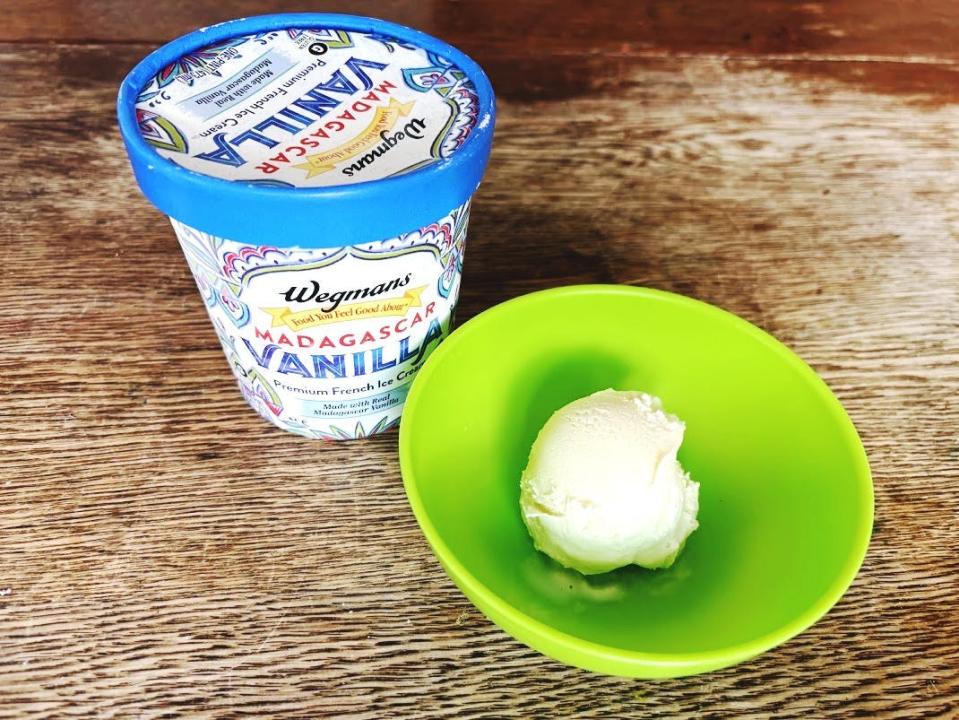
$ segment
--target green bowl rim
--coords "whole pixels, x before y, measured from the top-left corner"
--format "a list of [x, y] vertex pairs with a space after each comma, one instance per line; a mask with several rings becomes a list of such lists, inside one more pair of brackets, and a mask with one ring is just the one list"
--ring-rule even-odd
[[[479, 610], [486, 612], [471, 596], [478, 597], [496, 613], [564, 651], [584, 656], [586, 661], [564, 659], [561, 652], [556, 654], [556, 660], [590, 669], [588, 659], [621, 666], [624, 675], [643, 667], [676, 668], [707, 666], [715, 670], [752, 658], [791, 639], [818, 621], [836, 604], [853, 582], [865, 558], [871, 536], [874, 517], [874, 491], [871, 473], [864, 447], [854, 425], [839, 401], [819, 375], [795, 353], [774, 337], [741, 317], [708, 303], [666, 291], [643, 287], [609, 284], [585, 284], [552, 288], [515, 297], [485, 310], [456, 329], [431, 355], [416, 377], [405, 403], [399, 437], [399, 457], [405, 492], [418, 524], [441, 565]], [[593, 294], [633, 296], [682, 305], [699, 312], [711, 313], [764, 343], [808, 380], [838, 418], [846, 437], [847, 445], [855, 455], [856, 477], [865, 509], [856, 542], [842, 570], [822, 596], [803, 613], [777, 630], [745, 643], [709, 651], [678, 653], [655, 653], [639, 652], [596, 643], [556, 629], [526, 614], [501, 598], [469, 572], [445, 543], [428, 516], [413, 477], [410, 438], [420, 397], [425, 392], [432, 374], [446, 356], [475, 328], [493, 322], [516, 305], [537, 303], [556, 297]]]

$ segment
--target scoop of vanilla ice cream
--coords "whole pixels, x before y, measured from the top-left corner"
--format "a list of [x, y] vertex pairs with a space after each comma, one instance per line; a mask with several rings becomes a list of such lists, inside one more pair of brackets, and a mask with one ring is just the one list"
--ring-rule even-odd
[[692, 481], [676, 458], [686, 427], [680, 419], [664, 411], [660, 399], [644, 393], [608, 389], [570, 403], [554, 413], [541, 430], [534, 443], [521, 482], [521, 506], [523, 518], [537, 548], [563, 565], [587, 575], [605, 572], [631, 563], [654, 569], [672, 565], [688, 536], [697, 528], [698, 483]]

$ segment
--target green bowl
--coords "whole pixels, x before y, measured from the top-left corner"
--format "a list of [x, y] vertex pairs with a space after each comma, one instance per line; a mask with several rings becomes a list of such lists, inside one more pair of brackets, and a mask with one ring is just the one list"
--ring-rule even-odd
[[[400, 460], [406, 491], [419, 525], [447, 573], [482, 612], [518, 640], [557, 660], [597, 672], [643, 678], [680, 676], [717, 669], [754, 657], [799, 633], [825, 614], [852, 582], [867, 550], [873, 519], [873, 491], [867, 459], [855, 429], [836, 398], [818, 376], [783, 344], [744, 320], [712, 306], [674, 294], [625, 286], [575, 286], [535, 293], [495, 306], [463, 325], [433, 353], [415, 381], [404, 409], [400, 437]], [[701, 486], [699, 524], [672, 568], [654, 571], [631, 567], [589, 578], [564, 568], [534, 549], [518, 508], [520, 477], [538, 430], [555, 410], [575, 399], [606, 388], [651, 392], [688, 425], [679, 460]]]

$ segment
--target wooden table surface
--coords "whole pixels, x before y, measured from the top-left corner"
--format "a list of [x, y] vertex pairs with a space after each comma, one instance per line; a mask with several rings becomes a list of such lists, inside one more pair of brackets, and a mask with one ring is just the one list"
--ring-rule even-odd
[[396, 434], [350, 444], [320, 444], [274, 430], [247, 409], [232, 380], [184, 261], [169, 226], [136, 189], [115, 126], [113, 101], [123, 74], [152, 47], [196, 26], [250, 13], [318, 7], [260, 0], [174, 2], [6, 0], [0, 24], [0, 442], [0, 718], [276, 716], [386, 718], [505, 717], [677, 717], [878, 718], [959, 717], [959, 41], [959, 6], [950, 0], [902, 3], [889, 0], [564, 3], [454, 0], [327, 3], [322, 8], [374, 14], [420, 27], [462, 47], [488, 69], [501, 102], [493, 157], [473, 211], [459, 318], [530, 290], [582, 282], [627, 282], [685, 293], [736, 312], [785, 341], [818, 370], [839, 396], [861, 433], [876, 479], [876, 524], [866, 563], [847, 595], [823, 620], [791, 642], [739, 667], [692, 678], [652, 682], [598, 676], [560, 665], [513, 641], [476, 611], [440, 570], [408, 510], [396, 461]]

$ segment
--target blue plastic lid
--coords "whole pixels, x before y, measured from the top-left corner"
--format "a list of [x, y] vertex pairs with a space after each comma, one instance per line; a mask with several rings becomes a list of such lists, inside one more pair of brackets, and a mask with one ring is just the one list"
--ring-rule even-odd
[[123, 81], [118, 98], [118, 121], [135, 175], [144, 194], [159, 210], [183, 223], [213, 235], [251, 243], [269, 241], [304, 248], [350, 245], [391, 237], [427, 225], [469, 199], [479, 185], [490, 154], [496, 103], [486, 74], [469, 57], [444, 42], [408, 27], [375, 19], [345, 15], [304, 13], [268, 15], [231, 21], [190, 33], [152, 52]]

